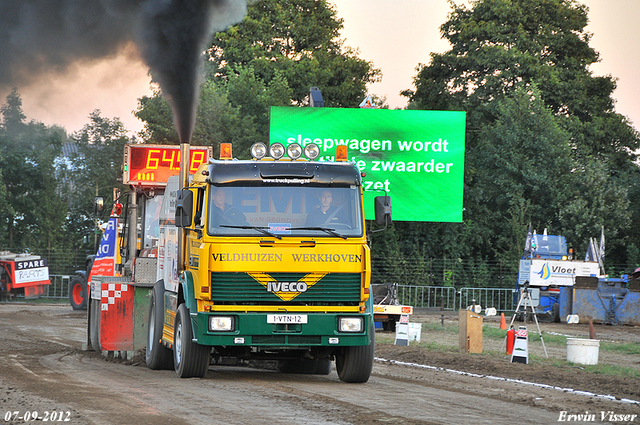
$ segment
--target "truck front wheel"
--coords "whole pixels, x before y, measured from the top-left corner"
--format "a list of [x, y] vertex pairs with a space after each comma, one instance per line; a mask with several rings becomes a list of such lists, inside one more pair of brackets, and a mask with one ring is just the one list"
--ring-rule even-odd
[[375, 345], [375, 334], [372, 330], [370, 344], [367, 346], [353, 346], [343, 348], [336, 356], [336, 367], [339, 378], [344, 382], [351, 383], [363, 383], [368, 381], [372, 370]]
[[152, 291], [150, 303], [148, 322], [146, 352], [145, 359], [148, 367], [153, 370], [160, 370], [171, 369], [173, 366], [173, 359], [171, 350], [164, 346], [161, 342], [163, 330], [164, 304], [164, 284], [162, 280], [156, 284]]
[[69, 283], [69, 299], [73, 310], [82, 310], [87, 308], [87, 284], [81, 276], [74, 276]]
[[193, 341], [193, 335], [191, 321], [188, 309], [185, 304], [181, 304], [178, 309], [175, 321], [174, 332], [174, 365], [177, 375], [181, 378], [199, 377], [201, 378], [205, 376], [209, 366], [211, 350], [209, 346], [201, 345]]

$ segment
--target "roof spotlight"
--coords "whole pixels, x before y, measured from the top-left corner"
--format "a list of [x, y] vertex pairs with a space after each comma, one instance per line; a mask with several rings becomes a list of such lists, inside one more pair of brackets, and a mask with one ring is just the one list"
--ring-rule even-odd
[[317, 144], [312, 143], [305, 145], [304, 152], [305, 156], [310, 160], [314, 160], [315, 159], [319, 156], [320, 152], [320, 150]]
[[277, 160], [283, 157], [285, 152], [285, 149], [282, 143], [277, 142], [270, 145], [269, 149], [269, 153], [271, 157]]
[[293, 160], [299, 159], [302, 154], [302, 149], [300, 145], [296, 143], [293, 143], [287, 146], [287, 156]]
[[251, 154], [253, 158], [257, 160], [261, 159], [266, 156], [267, 150], [267, 148], [265, 144], [261, 142], [257, 142], [252, 145], [251, 150]]

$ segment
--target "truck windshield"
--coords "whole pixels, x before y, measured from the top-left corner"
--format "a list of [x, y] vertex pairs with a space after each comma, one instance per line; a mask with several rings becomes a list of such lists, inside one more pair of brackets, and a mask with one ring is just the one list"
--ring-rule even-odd
[[239, 236], [250, 236], [273, 235], [277, 237], [358, 237], [363, 235], [363, 215], [359, 187], [354, 185], [350, 187], [268, 186], [253, 187], [211, 186], [208, 203], [208, 233], [212, 235]]

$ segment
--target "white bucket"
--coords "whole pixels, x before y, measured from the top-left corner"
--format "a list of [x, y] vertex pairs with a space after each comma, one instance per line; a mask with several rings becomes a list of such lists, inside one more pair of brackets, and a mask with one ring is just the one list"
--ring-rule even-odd
[[593, 365], [598, 364], [599, 348], [599, 340], [591, 339], [567, 338], [567, 361], [574, 363], [589, 365]]
[[420, 342], [421, 337], [421, 333], [422, 323], [409, 323], [409, 331], [408, 333], [409, 337], [409, 341], [413, 341]]

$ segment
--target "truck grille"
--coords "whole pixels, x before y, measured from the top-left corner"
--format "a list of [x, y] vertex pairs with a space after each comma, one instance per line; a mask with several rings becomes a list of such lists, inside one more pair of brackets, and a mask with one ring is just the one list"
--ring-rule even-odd
[[[211, 298], [216, 304], [239, 305], [275, 305], [279, 304], [296, 305], [316, 305], [320, 306], [335, 305], [349, 306], [358, 304], [360, 300], [361, 275], [357, 273], [328, 273], [306, 290], [288, 301], [284, 301], [274, 293], [267, 290], [267, 287], [259, 282], [247, 273], [236, 272], [234, 273], [211, 273]], [[268, 273], [277, 282], [297, 282], [304, 278], [305, 273]]]

